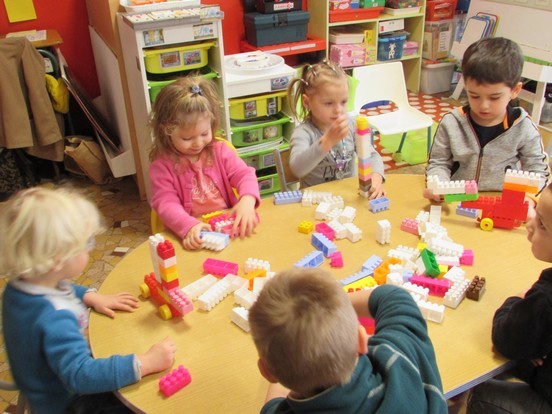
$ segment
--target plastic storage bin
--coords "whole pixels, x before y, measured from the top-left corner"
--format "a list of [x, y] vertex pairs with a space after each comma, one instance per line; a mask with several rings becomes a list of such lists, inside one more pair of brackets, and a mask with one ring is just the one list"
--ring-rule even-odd
[[449, 91], [451, 88], [452, 77], [456, 62], [430, 63], [424, 63], [421, 68], [420, 89], [422, 93], [432, 94]]
[[274, 1], [264, 0], [256, 0], [256, 11], [265, 14], [271, 13], [288, 12], [293, 11], [302, 10], [302, 0], [278, 0]]
[[146, 71], [154, 74], [169, 73], [185, 70], [197, 69], [208, 65], [208, 57], [207, 53], [210, 48], [215, 45], [214, 41], [196, 44], [189, 44], [168, 48], [153, 48], [144, 50], [144, 55]]
[[403, 54], [404, 43], [405, 43], [407, 37], [407, 33], [398, 33], [394, 34], [390, 33], [392, 34], [380, 35], [378, 39], [378, 46], [377, 59], [380, 61], [387, 61], [401, 59]]
[[[150, 101], [153, 103], [155, 100], [158, 94], [164, 86], [168, 85], [176, 81], [179, 77], [183, 77], [189, 75], [189, 73], [181, 73], [176, 76], [172, 76], [168, 79], [160, 80], [150, 80], [148, 81]], [[219, 75], [206, 66], [202, 71], [201, 76], [211, 79], [215, 78]]]
[[[252, 167], [256, 170], [260, 170], [272, 167], [275, 167], [275, 162], [273, 152], [274, 147], [271, 147], [240, 154], [240, 158], [242, 158], [247, 165]], [[284, 142], [277, 148], [284, 149], [289, 148], [289, 143]]]
[[283, 134], [283, 126], [291, 121], [289, 117], [281, 113], [279, 113], [264, 120], [250, 121], [231, 120], [232, 142], [235, 146], [241, 147], [258, 144], [263, 142], [274, 141], [282, 138]]
[[363, 8], [383, 7], [385, 6], [385, 0], [360, 0], [360, 7]]
[[402, 9], [409, 8], [420, 7], [421, 3], [420, 0], [386, 0], [385, 3], [385, 7], [396, 9]]
[[251, 96], [241, 98], [229, 99], [229, 107], [230, 118], [236, 120], [242, 120], [260, 118], [267, 116], [275, 115], [281, 110], [282, 102], [282, 98], [287, 94], [285, 90], [274, 93]]
[[364, 31], [358, 29], [352, 28], [346, 26], [344, 27], [336, 28], [332, 28], [329, 33], [329, 42], [336, 45], [343, 44], [356, 44], [363, 43], [365, 38]]
[[246, 39], [248, 43], [258, 47], [284, 43], [304, 41], [307, 39], [307, 27], [310, 17], [310, 13], [306, 11], [294, 11], [288, 12], [271, 14], [251, 13], [245, 13], [244, 19], [246, 35]]

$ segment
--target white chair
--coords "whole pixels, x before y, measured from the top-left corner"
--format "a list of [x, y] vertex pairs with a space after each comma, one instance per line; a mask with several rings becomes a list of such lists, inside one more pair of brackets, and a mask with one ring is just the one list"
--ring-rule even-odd
[[401, 62], [390, 62], [353, 68], [352, 76], [358, 81], [354, 95], [354, 109], [358, 114], [362, 108], [376, 102], [392, 101], [397, 107], [396, 111], [367, 117], [371, 126], [379, 131], [381, 135], [403, 134], [397, 152], [400, 153], [408, 132], [427, 128], [427, 153], [431, 146], [431, 129], [433, 122], [432, 118], [411, 106], [408, 99], [403, 69]]
[[281, 191], [292, 191], [298, 188], [299, 180], [291, 170], [289, 163], [290, 149], [288, 148], [283, 149], [277, 148], [273, 150], [274, 161], [277, 171], [280, 184]]

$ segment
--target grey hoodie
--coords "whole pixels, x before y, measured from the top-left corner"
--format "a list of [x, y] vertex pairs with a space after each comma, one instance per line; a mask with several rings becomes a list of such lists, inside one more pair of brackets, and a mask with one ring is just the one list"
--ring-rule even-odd
[[[548, 179], [549, 173], [548, 157], [545, 152], [541, 137], [537, 127], [523, 108], [519, 108], [521, 114], [510, 125], [504, 124], [505, 131], [497, 137], [493, 139], [482, 149], [473, 127], [467, 114], [467, 107], [455, 109], [444, 115], [437, 129], [426, 169], [426, 177], [430, 175], [436, 175], [442, 180], [477, 180], [479, 191], [502, 191], [505, 173], [508, 168], [539, 173]], [[459, 163], [456, 171], [451, 175], [455, 163]], [[547, 182], [543, 179], [542, 186]]]

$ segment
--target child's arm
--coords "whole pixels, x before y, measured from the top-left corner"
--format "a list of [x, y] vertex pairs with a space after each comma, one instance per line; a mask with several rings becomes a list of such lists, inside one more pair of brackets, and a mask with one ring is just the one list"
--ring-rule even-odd
[[196, 250], [202, 248], [203, 244], [202, 245], [201, 232], [204, 231], [212, 231], [211, 227], [208, 223], [199, 222], [190, 229], [186, 234], [182, 240], [183, 247], [187, 250]]
[[171, 367], [174, 361], [176, 350], [176, 345], [170, 338], [166, 338], [161, 341], [153, 345], [146, 353], [137, 355], [137, 357], [140, 363], [140, 369], [142, 377], [147, 375], [165, 370]]
[[89, 291], [83, 295], [83, 302], [86, 306], [91, 307], [97, 312], [109, 316], [110, 318], [114, 318], [115, 314], [114, 310], [126, 311], [127, 312], [132, 312], [140, 306], [137, 298], [129, 293], [124, 292], [122, 293], [106, 295], [100, 294], [95, 291]]

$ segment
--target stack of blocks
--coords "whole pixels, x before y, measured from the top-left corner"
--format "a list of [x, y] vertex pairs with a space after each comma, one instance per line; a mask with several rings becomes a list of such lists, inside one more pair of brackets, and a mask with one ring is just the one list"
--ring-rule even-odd
[[356, 124], [355, 143], [358, 160], [358, 171], [359, 187], [358, 191], [361, 196], [368, 198], [370, 193], [372, 172], [371, 159], [373, 151], [372, 142], [372, 133], [367, 119], [365, 116], [359, 115], [356, 119]]

